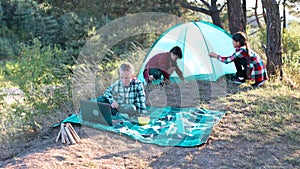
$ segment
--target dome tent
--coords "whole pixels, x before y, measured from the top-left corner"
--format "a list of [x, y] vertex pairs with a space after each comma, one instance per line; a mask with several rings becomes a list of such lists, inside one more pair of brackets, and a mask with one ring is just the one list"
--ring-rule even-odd
[[[150, 49], [145, 58], [142, 65], [138, 75], [138, 78], [145, 83], [145, 80], [143, 76], [143, 72], [146, 64], [153, 56], [159, 53], [167, 52], [175, 46], [181, 47], [183, 55], [183, 58], [178, 60], [177, 61], [179, 68], [183, 71], [183, 76], [188, 80], [204, 80], [215, 81], [222, 76], [226, 74], [232, 74], [236, 73], [236, 69], [234, 63], [225, 64], [215, 59], [210, 58], [208, 55], [209, 52], [214, 51], [218, 54], [228, 56], [232, 54], [235, 50], [232, 45], [232, 39], [230, 34], [223, 29], [212, 24], [208, 22], [202, 21], [197, 22], [193, 21], [192, 22], [180, 24], [176, 25], [168, 30], [160, 36]], [[172, 81], [180, 81], [177, 74], [175, 72], [170, 76]]]

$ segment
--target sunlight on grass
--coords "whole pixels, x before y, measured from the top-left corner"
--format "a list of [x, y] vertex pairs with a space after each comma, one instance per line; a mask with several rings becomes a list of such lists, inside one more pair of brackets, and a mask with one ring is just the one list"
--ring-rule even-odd
[[237, 93], [230, 95], [226, 98], [227, 102], [225, 103], [234, 114], [239, 114], [240, 116], [236, 116], [233, 118], [239, 118], [232, 121], [236, 123], [236, 127], [241, 131], [236, 136], [241, 136], [251, 140], [268, 140], [273, 139], [279, 136], [284, 136], [288, 138], [290, 142], [296, 143], [300, 139], [298, 128], [300, 127], [292, 124], [299, 124], [300, 108], [300, 92], [296, 90], [293, 90], [283, 85], [276, 83], [272, 83], [264, 87]]

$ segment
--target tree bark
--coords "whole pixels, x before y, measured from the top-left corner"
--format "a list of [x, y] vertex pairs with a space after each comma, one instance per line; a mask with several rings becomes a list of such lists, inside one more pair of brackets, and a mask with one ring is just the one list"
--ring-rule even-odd
[[211, 4], [210, 8], [209, 8], [211, 12], [211, 16], [213, 21], [213, 25], [214, 24], [222, 28], [223, 28], [221, 23], [220, 12], [217, 7], [217, 3], [216, 5], [217, 0], [211, 0]]
[[222, 11], [222, 10], [224, 6], [223, 6], [219, 9], [218, 10], [217, 4], [217, 0], [211, 0], [211, 3], [206, 2], [208, 1], [200, 0], [206, 7], [206, 8], [199, 7], [191, 5], [184, 0], [182, 2], [181, 0], [177, 2], [180, 2], [181, 7], [195, 11], [203, 13], [207, 15], [211, 16], [213, 23], [214, 24], [222, 28], [223, 28], [222, 25], [220, 15], [220, 11]]
[[255, 10], [255, 16], [257, 23], [258, 27], [261, 28], [262, 28], [261, 24], [260, 23], [257, 11], [258, 5], [258, 0], [256, 0], [255, 3], [254, 12]]
[[245, 32], [246, 30], [246, 21], [245, 14], [244, 14], [246, 11], [240, 9], [244, 9], [242, 5], [240, 0], [229, 0], [227, 1], [228, 13], [229, 25], [230, 33], [233, 34], [236, 32], [241, 31]]
[[286, 19], [286, 0], [284, 0], [282, 4], [283, 6], [283, 29], [286, 29], [287, 24]]
[[268, 74], [276, 76], [280, 75], [282, 78], [282, 66], [281, 35], [281, 22], [280, 17], [279, 4], [275, 1], [277, 0], [262, 0], [262, 4], [263, 8], [265, 11], [266, 15], [265, 20], [266, 18], [267, 34], [267, 47], [266, 51], [267, 59], [267, 66]]

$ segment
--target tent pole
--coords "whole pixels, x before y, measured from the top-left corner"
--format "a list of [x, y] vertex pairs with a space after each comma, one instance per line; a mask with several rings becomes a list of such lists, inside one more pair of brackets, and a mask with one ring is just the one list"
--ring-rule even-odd
[[[216, 76], [215, 70], [212, 58], [210, 58], [211, 65], [213, 70], [214, 79], [212, 80], [216, 81], [217, 77]], [[207, 41], [204, 35], [203, 38], [206, 46], [206, 48], [209, 54], [210, 51], [207, 44]], [[195, 21], [192, 21], [195, 25], [200, 31], [203, 36], [203, 33], [201, 29], [196, 23]]]

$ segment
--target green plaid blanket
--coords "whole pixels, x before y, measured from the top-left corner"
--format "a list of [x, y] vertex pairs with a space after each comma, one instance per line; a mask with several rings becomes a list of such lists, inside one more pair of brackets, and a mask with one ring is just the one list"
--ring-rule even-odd
[[61, 122], [70, 122], [79, 123], [86, 126], [102, 130], [106, 130], [130, 137], [131, 138], [140, 142], [154, 144], [162, 146], [172, 146], [191, 147], [200, 145], [206, 143], [212, 131], [214, 125], [216, 125], [222, 118], [225, 112], [219, 111], [214, 111], [202, 109], [194, 108], [176, 108], [172, 107], [158, 108], [154, 108], [152, 107], [147, 110], [150, 112], [151, 121], [148, 125], [140, 126], [138, 123], [132, 122], [126, 118], [121, 116], [113, 116], [113, 120], [119, 121], [112, 126], [110, 126], [83, 121], [80, 114], [70, 116]]

